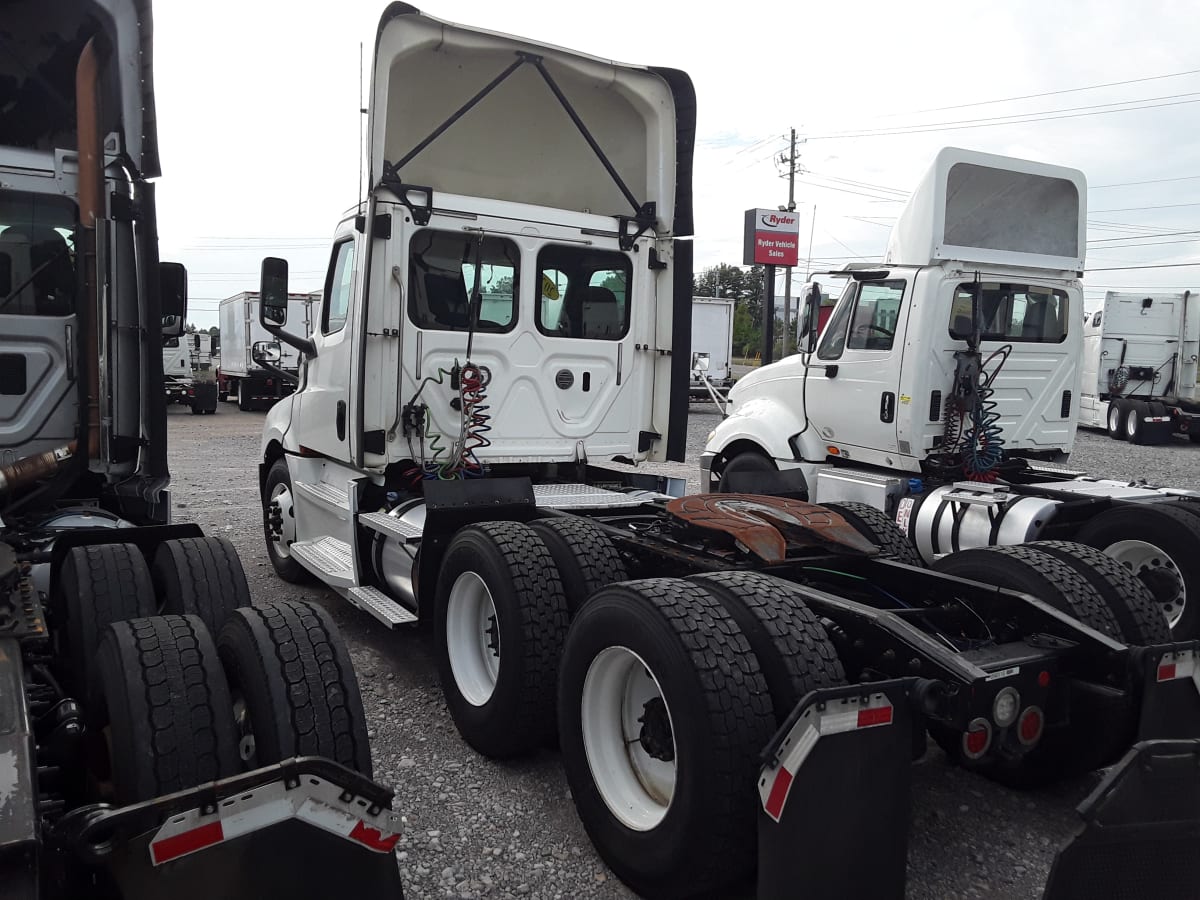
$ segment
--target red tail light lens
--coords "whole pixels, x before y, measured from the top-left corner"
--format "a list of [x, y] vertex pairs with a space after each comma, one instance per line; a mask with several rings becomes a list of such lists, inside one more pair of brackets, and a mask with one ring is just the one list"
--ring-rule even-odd
[[977, 760], [986, 754], [992, 742], [992, 728], [985, 718], [977, 718], [971, 722], [968, 731], [962, 735], [962, 750], [965, 757], [970, 760]]
[[1044, 716], [1040, 708], [1031, 705], [1023, 711], [1019, 719], [1017, 731], [1019, 739], [1023, 745], [1030, 746], [1035, 745], [1042, 735], [1044, 728]]

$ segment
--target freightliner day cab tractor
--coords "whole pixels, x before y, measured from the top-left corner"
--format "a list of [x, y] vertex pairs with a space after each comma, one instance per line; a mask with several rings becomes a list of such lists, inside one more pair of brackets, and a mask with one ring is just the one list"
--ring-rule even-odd
[[266, 545], [277, 574], [293, 582], [314, 577], [388, 626], [430, 622], [447, 708], [464, 739], [482, 754], [503, 759], [559, 741], [575, 807], [601, 856], [644, 897], [719, 896], [755, 871], [759, 898], [834, 897], [898, 898], [904, 896], [912, 757], [925, 748], [927, 729], [962, 764], [1010, 784], [1033, 784], [1116, 763], [1086, 807], [1088, 825], [1056, 862], [1047, 897], [1108, 897], [1114, 859], [1147, 893], [1200, 883], [1194, 824], [1200, 805], [1196, 643], [1174, 644], [1144, 585], [1100, 552], [1052, 540], [1030, 548], [973, 550], [978, 563], [1024, 574], [1022, 593], [928, 570], [889, 519], [860, 503], [819, 507], [793, 498], [729, 494], [679, 497], [663, 479], [603, 466], [605, 460], [682, 460], [690, 365], [693, 90], [684, 72], [625, 65], [437, 20], [397, 2], [385, 10], [376, 37], [369, 115], [370, 195], [337, 226], [316, 328], [308, 339], [287, 330], [287, 262], [263, 260], [263, 323], [304, 354], [299, 387], [266, 415], [261, 473]]
[[0, 895], [7, 900], [107, 900], [401, 895], [393, 849], [400, 826], [388, 791], [370, 780], [370, 758], [357, 683], [332, 621], [319, 607], [288, 601], [251, 606], [245, 576], [229, 542], [205, 536], [193, 525], [170, 525], [162, 344], [183, 330], [187, 278], [180, 265], [158, 262], [153, 176], [159, 175], [152, 82], [150, 5], [132, 0], [18, 0], [0, 4]]
[[1050, 539], [1078, 541], [1108, 553], [1147, 586], [1176, 638], [1200, 636], [1200, 491], [1098, 479], [1064, 467], [1076, 435], [1084, 341], [1082, 286], [1086, 220], [1084, 176], [1076, 170], [955, 149], [944, 149], [898, 218], [882, 265], [856, 264], [834, 274], [847, 280], [838, 305], [819, 336], [809, 327], [806, 350], [742, 378], [731, 393], [731, 411], [710, 436], [700, 465], [711, 490], [746, 490], [766, 479], [778, 490], [819, 503], [848, 500], [870, 504], [898, 522], [928, 564], [953, 551]]
[[1200, 443], [1200, 294], [1190, 290], [1179, 293], [1139, 293], [1108, 291], [1103, 304], [1086, 318], [1083, 334], [1082, 389], [1078, 424], [1107, 430], [1110, 437], [1138, 444], [1166, 443], [1174, 433], [1185, 435], [1194, 443]]

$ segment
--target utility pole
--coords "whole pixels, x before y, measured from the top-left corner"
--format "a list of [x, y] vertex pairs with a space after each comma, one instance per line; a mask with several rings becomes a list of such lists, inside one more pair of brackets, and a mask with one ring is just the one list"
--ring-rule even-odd
[[[789, 149], [785, 157], [782, 153], [779, 162], [787, 164], [788, 192], [788, 200], [787, 211], [794, 213], [796, 207], [794, 195], [795, 177], [798, 168], [796, 148], [797, 142], [795, 129], [791, 127]], [[788, 338], [791, 310], [792, 266], [787, 266], [785, 273], [785, 289], [781, 357], [788, 356]], [[770, 313], [773, 319], [773, 308]]]

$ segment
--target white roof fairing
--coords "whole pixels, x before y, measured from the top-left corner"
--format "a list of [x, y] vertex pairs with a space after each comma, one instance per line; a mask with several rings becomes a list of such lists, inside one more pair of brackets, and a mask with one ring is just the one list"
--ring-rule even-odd
[[1086, 251], [1086, 181], [1082, 172], [1074, 169], [955, 148], [942, 149], [912, 195], [894, 226], [884, 259], [887, 265], [924, 265], [947, 260], [1063, 271], [1083, 271]]
[[694, 97], [689, 80], [682, 73], [630, 66], [519, 38], [442, 22], [401, 3], [393, 3], [382, 16], [377, 39], [371, 99], [370, 161], [372, 184], [379, 184], [387, 165], [395, 166], [465, 104], [521, 58], [527, 60], [428, 145], [396, 171], [402, 182], [445, 192], [604, 215], [634, 216], [638, 212], [577, 128], [532, 59], [539, 59], [639, 205], [654, 202], [659, 234], [691, 233], [690, 169], [694, 124]]

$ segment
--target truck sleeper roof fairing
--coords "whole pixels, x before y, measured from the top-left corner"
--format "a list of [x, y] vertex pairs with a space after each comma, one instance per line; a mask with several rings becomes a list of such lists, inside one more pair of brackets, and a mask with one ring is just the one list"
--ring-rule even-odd
[[1086, 179], [1080, 170], [955, 148], [943, 148], [911, 196], [891, 233], [884, 261], [888, 265], [928, 265], [947, 260], [1081, 273], [1084, 267], [1086, 240]]
[[[393, 2], [383, 13], [377, 34], [370, 117], [370, 170], [373, 185], [391, 179], [444, 192], [637, 219], [660, 235], [686, 236], [692, 233], [691, 168], [695, 126], [695, 97], [690, 78], [681, 71], [626, 65], [519, 38], [440, 21], [406, 4]], [[590, 147], [584, 130], [596, 141]]]

